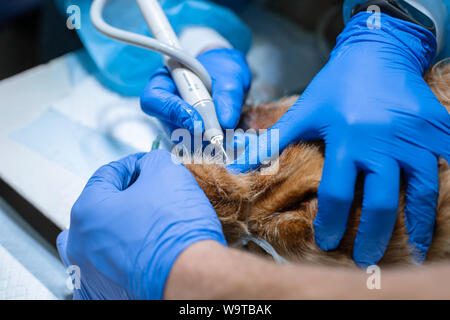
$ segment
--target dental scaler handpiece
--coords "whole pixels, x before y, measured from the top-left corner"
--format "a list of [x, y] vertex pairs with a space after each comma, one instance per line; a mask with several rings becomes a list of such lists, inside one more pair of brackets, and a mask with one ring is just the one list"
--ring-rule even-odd
[[[223, 147], [224, 134], [217, 117], [215, 106], [211, 96], [204, 84], [196, 74], [178, 62], [168, 56], [164, 56], [164, 60], [167, 67], [171, 73], [173, 79], [181, 96], [186, 102], [194, 107], [199, 113], [203, 120], [205, 132], [204, 135], [206, 139], [215, 145]], [[154, 37], [161, 42], [178, 49], [182, 49], [177, 37], [170, 24], [162, 8], [157, 0], [137, 0], [139, 7]]]

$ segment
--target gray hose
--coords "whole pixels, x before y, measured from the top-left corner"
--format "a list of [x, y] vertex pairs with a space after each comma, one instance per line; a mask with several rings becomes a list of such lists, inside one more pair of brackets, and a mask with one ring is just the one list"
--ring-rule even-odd
[[174, 59], [195, 73], [205, 85], [211, 93], [212, 81], [210, 75], [201, 64], [198, 60], [188, 55], [183, 51], [165, 44], [155, 39], [145, 36], [113, 27], [105, 22], [102, 15], [103, 10], [109, 0], [94, 0], [90, 12], [90, 18], [95, 28], [100, 32], [106, 36], [132, 45], [155, 51]]

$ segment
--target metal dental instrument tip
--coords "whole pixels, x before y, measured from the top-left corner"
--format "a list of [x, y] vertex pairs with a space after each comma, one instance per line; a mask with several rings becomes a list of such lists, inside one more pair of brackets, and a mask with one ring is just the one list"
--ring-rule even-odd
[[224, 138], [222, 135], [216, 135], [218, 136], [214, 136], [211, 140], [211, 143], [216, 146], [219, 147], [221, 152], [225, 159], [226, 164], [229, 160], [229, 158], [223, 146], [223, 142]]

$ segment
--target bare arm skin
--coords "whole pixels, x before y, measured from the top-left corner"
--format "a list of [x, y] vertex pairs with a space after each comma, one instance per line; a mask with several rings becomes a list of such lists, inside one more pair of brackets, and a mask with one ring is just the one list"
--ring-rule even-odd
[[165, 294], [165, 299], [450, 299], [450, 265], [429, 266], [417, 269], [387, 270], [381, 272], [381, 290], [368, 290], [366, 284], [369, 275], [363, 271], [303, 265], [279, 265], [255, 256], [233, 249], [228, 249], [213, 241], [204, 241], [191, 246], [180, 255], [173, 267], [166, 285]]

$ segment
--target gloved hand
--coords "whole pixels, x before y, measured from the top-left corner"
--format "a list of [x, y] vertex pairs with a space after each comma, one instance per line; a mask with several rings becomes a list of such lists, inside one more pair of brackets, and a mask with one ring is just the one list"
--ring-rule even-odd
[[213, 240], [226, 245], [221, 226], [214, 209], [190, 172], [182, 165], [173, 163], [170, 154], [166, 151], [155, 151], [148, 154], [136, 154], [101, 167], [91, 178], [72, 209], [70, 230], [62, 232], [58, 239], [58, 246], [61, 256], [66, 260], [66, 264], [77, 265], [81, 270], [81, 290], [75, 290], [74, 298], [89, 299], [163, 299], [164, 287], [171, 268], [180, 253], [194, 243], [205, 240]]
[[[215, 104], [219, 122], [224, 129], [234, 129], [238, 124], [243, 103], [250, 86], [251, 80], [251, 73], [244, 56], [240, 51], [233, 49], [222, 48], [207, 51], [198, 56], [198, 59], [209, 73], [212, 79], [212, 97]], [[162, 68], [154, 74], [141, 95], [141, 109], [150, 116], [154, 116], [176, 127], [194, 131], [194, 122], [197, 121], [203, 123], [201, 116], [192, 106], [188, 104], [179, 97], [175, 84], [172, 79], [169, 72], [166, 68]]]
[[[372, 14], [361, 13], [353, 17], [339, 37], [328, 63], [312, 82], [299, 100], [259, 141], [265, 141], [272, 130], [279, 130], [280, 151], [291, 143], [301, 140], [323, 139], [326, 145], [324, 169], [318, 193], [319, 210], [314, 223], [316, 242], [322, 250], [332, 250], [337, 248], [345, 232], [358, 172], [363, 171], [365, 176], [363, 207], [359, 230], [355, 241], [353, 258], [361, 266], [373, 265], [381, 259], [389, 242], [397, 216], [400, 182], [400, 170], [404, 170], [407, 186], [406, 223], [410, 241], [417, 251], [417, 261], [423, 261], [432, 240], [438, 190], [438, 157], [442, 156], [450, 161], [450, 116], [434, 95], [422, 77], [428, 68], [436, 53], [436, 41], [433, 34], [419, 26], [382, 14], [381, 29], [369, 29], [367, 23]], [[263, 156], [267, 148], [263, 143], [258, 146], [250, 146], [247, 151], [230, 169], [244, 171], [267, 159]], [[253, 154], [244, 165], [237, 164], [249, 154]]]

